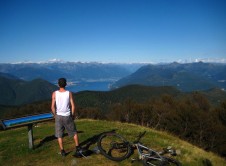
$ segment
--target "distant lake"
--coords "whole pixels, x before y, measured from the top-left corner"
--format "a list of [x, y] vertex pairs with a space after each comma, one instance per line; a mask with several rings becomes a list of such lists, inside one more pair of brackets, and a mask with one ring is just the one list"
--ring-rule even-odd
[[67, 85], [66, 89], [72, 91], [72, 92], [76, 92], [88, 90], [93, 91], [109, 91], [110, 89], [110, 85], [114, 82], [112, 81], [95, 81], [91, 82], [78, 82], [74, 83], [71, 85]]

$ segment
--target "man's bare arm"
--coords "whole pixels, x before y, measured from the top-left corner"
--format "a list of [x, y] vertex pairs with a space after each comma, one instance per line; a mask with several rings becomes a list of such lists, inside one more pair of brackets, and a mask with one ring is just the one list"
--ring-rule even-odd
[[70, 91], [69, 96], [70, 94], [70, 100], [71, 108], [72, 116], [75, 117], [75, 106], [72, 93]]
[[55, 98], [55, 92], [52, 93], [52, 98], [51, 109], [54, 116], [55, 116], [56, 112], [55, 103], [56, 99]]

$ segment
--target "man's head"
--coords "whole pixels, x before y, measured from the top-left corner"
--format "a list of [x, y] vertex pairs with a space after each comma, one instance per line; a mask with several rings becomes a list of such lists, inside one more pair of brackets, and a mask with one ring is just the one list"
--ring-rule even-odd
[[60, 88], [66, 88], [64, 87], [68, 84], [67, 83], [65, 78], [59, 78], [58, 80], [58, 84]]

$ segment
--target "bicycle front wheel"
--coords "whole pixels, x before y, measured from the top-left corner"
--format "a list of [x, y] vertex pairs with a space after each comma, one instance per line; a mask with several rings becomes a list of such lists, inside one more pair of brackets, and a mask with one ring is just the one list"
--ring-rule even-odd
[[116, 133], [106, 133], [102, 135], [101, 135], [97, 143], [97, 145], [101, 153], [102, 154], [107, 158], [114, 161], [120, 161], [124, 160], [130, 156], [132, 152], [132, 150], [128, 141], [124, 138], [118, 134]]
[[178, 161], [172, 158], [164, 156], [161, 156], [161, 158], [157, 157], [147, 157], [143, 159], [143, 165], [146, 166], [151, 166], [149, 165], [154, 166], [181, 166], [181, 163]]

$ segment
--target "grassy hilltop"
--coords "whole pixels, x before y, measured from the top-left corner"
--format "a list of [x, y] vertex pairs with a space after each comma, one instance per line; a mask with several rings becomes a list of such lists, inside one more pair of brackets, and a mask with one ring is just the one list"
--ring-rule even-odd
[[[64, 137], [65, 150], [70, 153], [64, 158], [60, 156], [57, 141], [54, 136], [54, 122], [46, 122], [44, 123], [40, 123], [33, 129], [35, 149], [33, 150], [28, 149], [27, 127], [24, 127], [11, 130], [0, 131], [0, 165], [11, 166], [13, 165], [18, 166], [24, 165], [41, 166], [51, 165], [58, 166], [65, 166], [77, 165], [81, 166], [94, 165], [102, 166], [111, 165], [143, 165], [139, 162], [131, 163], [131, 159], [128, 159], [122, 162], [114, 162], [106, 158], [100, 154], [93, 154], [85, 158], [75, 158], [71, 155], [74, 148], [73, 139], [66, 136]], [[164, 147], [171, 146], [181, 153], [174, 158], [178, 159], [184, 166], [201, 166], [206, 159], [210, 160], [213, 166], [222, 166], [226, 165], [226, 160], [212, 153], [205, 151], [175, 137], [165, 132], [162, 132], [147, 128], [131, 124], [105, 121], [82, 119], [84, 120], [76, 120], [77, 128], [80, 132], [79, 137], [81, 143], [93, 136], [102, 132], [114, 129], [118, 129], [117, 132], [121, 134], [130, 141], [134, 141], [139, 132], [143, 131], [147, 131], [146, 135], [141, 140], [144, 144], [157, 150], [160, 150]], [[95, 144], [90, 147], [91, 151], [97, 145]], [[135, 152], [130, 158], [137, 157]]]

